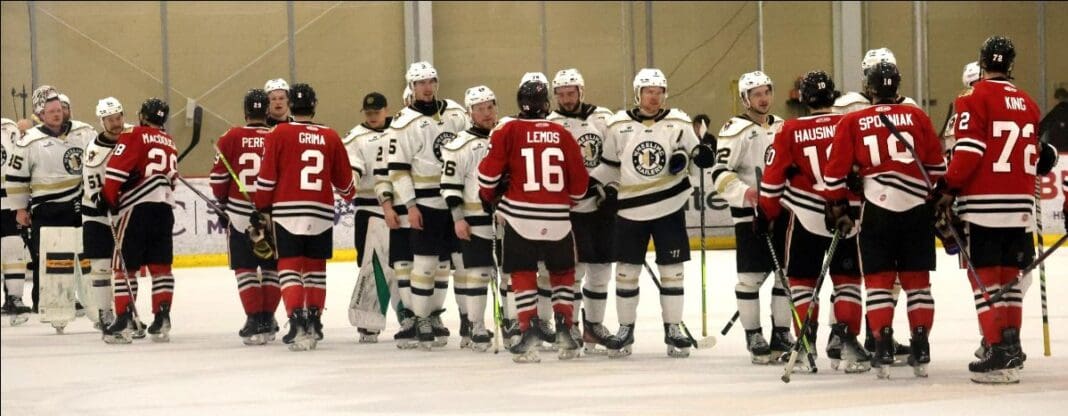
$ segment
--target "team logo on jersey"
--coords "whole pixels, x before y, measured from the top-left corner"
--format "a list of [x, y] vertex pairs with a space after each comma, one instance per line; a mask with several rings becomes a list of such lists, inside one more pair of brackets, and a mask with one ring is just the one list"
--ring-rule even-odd
[[84, 151], [80, 148], [71, 148], [64, 153], [63, 160], [64, 167], [69, 174], [81, 174], [83, 165], [82, 157]]
[[638, 144], [632, 155], [632, 163], [636, 171], [645, 176], [654, 176], [658, 174], [663, 170], [667, 160], [666, 153], [663, 147], [658, 143], [650, 141], [645, 141]]
[[5, 147], [0, 146], [0, 166], [6, 165], [7, 161], [7, 152]]
[[593, 168], [598, 167], [603, 147], [603, 141], [601, 137], [592, 133], [586, 133], [578, 138], [578, 143], [582, 151], [584, 161], [584, 165], [588, 168]]
[[433, 147], [433, 151], [436, 158], [439, 162], [442, 161], [442, 155], [441, 148], [449, 143], [457, 137], [454, 133], [448, 132], [443, 132], [437, 136], [434, 140]]
[[764, 156], [765, 165], [770, 166], [773, 162], [776, 154], [774, 149], [772, 146], [768, 146], [766, 149]]

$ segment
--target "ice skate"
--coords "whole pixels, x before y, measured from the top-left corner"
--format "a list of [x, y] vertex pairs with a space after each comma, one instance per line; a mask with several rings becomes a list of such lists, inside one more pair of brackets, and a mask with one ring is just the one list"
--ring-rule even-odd
[[[775, 327], [772, 332], [769, 347], [771, 354], [771, 362], [786, 363], [789, 358], [790, 352], [794, 347], [795, 341], [788, 327]], [[798, 351], [803, 354], [809, 353], [803, 347]]]
[[244, 326], [239, 330], [238, 335], [242, 338], [242, 342], [246, 345], [262, 345], [266, 343], [264, 336], [260, 331], [261, 325], [259, 314], [251, 314], [247, 316]]
[[309, 350], [314, 350], [317, 346], [317, 342], [324, 338], [323, 331], [323, 325], [321, 321], [321, 312], [318, 308], [313, 306], [307, 309], [307, 318], [305, 330], [305, 342]]
[[766, 365], [771, 362], [771, 350], [767, 342], [763, 336], [761, 327], [754, 329], [745, 331], [747, 348], [751, 355], [751, 361], [753, 364]]
[[[834, 331], [834, 327], [832, 324], [832, 331], [828, 339], [827, 345], [825, 350], [832, 369], [837, 371], [839, 368], [842, 355], [842, 341]], [[809, 340], [810, 344], [815, 348], [814, 340]]]
[[619, 358], [631, 355], [634, 341], [634, 323], [621, 325], [617, 333], [609, 338], [604, 345], [608, 351], [609, 358]]
[[537, 347], [542, 341], [536, 332], [532, 324], [521, 336], [519, 342], [512, 346], [509, 350], [513, 355], [512, 360], [516, 363], [540, 363], [541, 359]]
[[930, 361], [930, 354], [927, 327], [919, 326], [912, 331], [912, 337], [910, 343], [910, 354], [908, 359], [908, 363], [913, 369], [915, 377], [928, 377], [927, 368]]
[[434, 339], [432, 346], [440, 348], [447, 345], [449, 336], [451, 335], [449, 329], [442, 323], [441, 315], [445, 312], [444, 308], [431, 313], [429, 320], [431, 326]]
[[416, 324], [415, 324], [419, 348], [425, 351], [429, 351], [433, 348], [436, 339], [433, 332], [433, 327], [429, 318], [416, 317]]
[[565, 321], [565, 317], [560, 314], [555, 314], [555, 326], [556, 330], [555, 337], [555, 345], [558, 351], [558, 358], [561, 360], [569, 360], [579, 356], [579, 349], [580, 343], [579, 338], [575, 337], [572, 330], [574, 325], [568, 325]]
[[9, 300], [11, 307], [11, 313], [10, 322], [11, 326], [18, 326], [23, 324], [29, 320], [29, 316], [31, 309], [23, 303], [21, 297], [9, 296]]
[[109, 309], [107, 310], [101, 309], [97, 311], [98, 319], [94, 323], [94, 329], [101, 331], [109, 326], [114, 321], [115, 317], [114, 312]]
[[108, 327], [104, 329], [102, 337], [104, 342], [108, 344], [130, 344], [133, 339], [133, 333], [137, 324], [130, 311], [118, 315], [113, 323]]
[[877, 378], [882, 379], [888, 379], [890, 376], [890, 368], [895, 362], [893, 331], [891, 326], [885, 326], [880, 331], [879, 337], [876, 341], [876, 352], [873, 358], [873, 366], [877, 368]]
[[[893, 340], [893, 353], [895, 360], [892, 366], [902, 366], [906, 364], [906, 360], [910, 353], [910, 346], [908, 345], [900, 344], [897, 340]], [[865, 348], [870, 354], [875, 355], [877, 347], [875, 338], [871, 332], [869, 327], [864, 346]]]
[[473, 351], [480, 352], [486, 352], [492, 344], [493, 336], [494, 336], [493, 332], [486, 329], [484, 323], [472, 323], [470, 327], [470, 347]]
[[675, 358], [685, 358], [689, 357], [690, 349], [693, 345], [690, 340], [683, 331], [679, 323], [672, 324], [664, 323], [664, 329], [665, 333], [664, 342], [667, 346], [667, 356]]
[[78, 317], [85, 317], [86, 315], [86, 311], [84, 307], [81, 303], [81, 302], [76, 301], [75, 304], [75, 316]]
[[261, 326], [260, 331], [264, 336], [265, 342], [269, 343], [274, 341], [280, 328], [273, 312], [262, 312], [261, 321]]
[[287, 325], [289, 329], [288, 333], [282, 337], [283, 343], [287, 344], [290, 351], [299, 352], [308, 350], [307, 339], [309, 338], [306, 333], [307, 321], [307, 312], [303, 309], [297, 308], [290, 317]]
[[582, 339], [584, 346], [584, 353], [589, 354], [604, 355], [608, 352], [605, 346], [607, 341], [612, 335], [608, 328], [600, 323], [594, 323], [583, 320], [583, 332]]
[[11, 303], [12, 297], [11, 295], [5, 297], [4, 303], [0, 309], [3, 315], [10, 315], [14, 314], [13, 304]]
[[379, 332], [369, 330], [362, 328], [357, 329], [358, 334], [357, 341], [361, 344], [373, 344], [378, 342], [378, 338]]
[[397, 333], [395, 333], [393, 337], [398, 349], [411, 349], [418, 346], [416, 338], [417, 336], [416, 325], [416, 319], [413, 312], [408, 309], [402, 309], [400, 312], [400, 328]]
[[981, 384], [1014, 384], [1020, 381], [1018, 368], [1021, 364], [1021, 351], [1019, 343], [1019, 333], [1017, 328], [1007, 328], [1002, 331], [1002, 342], [991, 346], [985, 357], [969, 364], [969, 369], [972, 381]]
[[471, 324], [468, 320], [466, 314], [460, 314], [460, 338], [461, 336], [460, 344], [460, 348], [463, 349], [471, 348], [473, 343], [471, 339], [471, 330], [472, 332]]
[[505, 348], [510, 348], [520, 342], [521, 336], [517, 319], [512, 319], [502, 318], [501, 327], [503, 343]]
[[557, 351], [557, 347], [555, 344], [556, 338], [555, 334], [556, 332], [549, 320], [547, 321], [536, 317], [531, 320], [531, 327], [536, 329], [538, 337], [543, 341], [538, 347], [542, 351]]
[[846, 323], [838, 323], [832, 326], [832, 338], [838, 339], [839, 347], [837, 351], [839, 355], [838, 358], [842, 362], [832, 359], [832, 368], [841, 369], [846, 373], [851, 374], [866, 372], [871, 370], [871, 356], [858, 341], [856, 335], [850, 334]]
[[152, 324], [148, 327], [147, 331], [154, 342], [169, 342], [169, 332], [171, 328], [171, 323], [169, 315], [170, 306], [170, 302], [161, 302], [158, 313], [156, 313]]

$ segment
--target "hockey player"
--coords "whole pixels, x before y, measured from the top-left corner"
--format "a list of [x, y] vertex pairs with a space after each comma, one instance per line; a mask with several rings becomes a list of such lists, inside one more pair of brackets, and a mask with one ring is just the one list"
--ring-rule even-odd
[[294, 121], [294, 117], [291, 115], [290, 108], [291, 108], [289, 95], [290, 86], [283, 78], [269, 80], [265, 83], [264, 90], [268, 95], [269, 101], [269, 107], [266, 122], [269, 127], [273, 127], [281, 123]]
[[168, 342], [171, 323], [169, 314], [173, 300], [174, 280], [171, 270], [173, 260], [174, 186], [177, 175], [177, 153], [173, 138], [162, 129], [169, 113], [169, 104], [157, 98], [149, 98], [143, 102], [139, 115], [141, 125], [121, 134], [108, 162], [101, 199], [102, 209], [118, 212], [118, 254], [122, 259], [120, 270], [116, 273], [115, 292], [115, 310], [117, 314], [115, 322], [103, 332], [105, 341], [111, 343], [128, 343], [130, 339], [129, 331], [136, 326], [132, 312], [133, 297], [137, 271], [146, 265], [152, 279], [152, 311], [155, 316], [147, 331], [155, 342]]
[[[801, 79], [799, 99], [809, 107], [811, 115], [786, 121], [768, 153], [767, 164], [760, 186], [760, 212], [757, 218], [758, 233], [768, 234], [770, 225], [780, 216], [781, 206], [786, 208], [784, 266], [798, 316], [803, 320], [811, 306], [824, 256], [830, 245], [832, 236], [824, 224], [824, 199], [821, 193], [825, 190], [822, 173], [827, 164], [827, 157], [837, 124], [842, 116], [831, 112], [834, 96], [834, 82], [824, 71], [811, 71]], [[863, 312], [860, 273], [856, 249], [856, 227], [851, 234], [841, 234], [830, 268], [830, 276], [838, 296], [833, 298], [833, 311], [837, 321], [831, 330], [844, 344], [844, 350], [827, 350], [833, 368], [838, 369], [840, 360], [845, 360], [844, 371], [848, 373], [870, 371], [870, 356], [857, 340]], [[810, 331], [804, 335], [809, 345], [814, 347], [819, 310], [813, 310]], [[848, 199], [852, 209], [859, 209], [859, 197], [850, 193]], [[794, 322], [799, 339], [802, 335]]]
[[[582, 323], [582, 337], [586, 353], [605, 353], [604, 346], [611, 333], [603, 323], [607, 297], [607, 287], [612, 275], [612, 236], [615, 220], [615, 212], [608, 207], [598, 207], [596, 195], [588, 193], [572, 210], [571, 219], [576, 245], [577, 257], [576, 276], [574, 290], [574, 321]], [[576, 68], [558, 70], [553, 79], [552, 86], [557, 108], [546, 118], [561, 125], [573, 135], [582, 151], [586, 168], [590, 173], [600, 165], [607, 123], [613, 114], [611, 110], [584, 102], [584, 78]], [[583, 310], [583, 298], [587, 304]], [[580, 321], [580, 312], [584, 313]]]
[[854, 221], [847, 202], [846, 176], [859, 164], [859, 175], [863, 178], [864, 200], [860, 221], [863, 231], [859, 236], [860, 257], [867, 294], [867, 318], [875, 336], [876, 352], [872, 365], [879, 367], [879, 378], [889, 377], [888, 368], [894, 361], [895, 349], [892, 324], [894, 310], [891, 290], [895, 280], [899, 280], [908, 298], [912, 346], [908, 361], [917, 376], [926, 377], [926, 366], [930, 359], [928, 337], [933, 323], [934, 305], [930, 290], [929, 272], [935, 268], [935, 251], [931, 209], [925, 202], [930, 192], [912, 154], [884, 124], [883, 116], [890, 120], [914, 149], [924, 170], [934, 179], [945, 174], [945, 163], [938, 138], [927, 115], [914, 106], [897, 104], [900, 78], [896, 65], [881, 61], [868, 71], [866, 93], [875, 99], [875, 106], [846, 115], [838, 124], [825, 173], [828, 223], [840, 233], [848, 233]]
[[712, 148], [698, 143], [690, 118], [680, 110], [666, 107], [668, 88], [666, 78], [658, 68], [644, 68], [637, 73], [632, 83], [636, 107], [630, 110], [617, 112], [608, 122], [600, 165], [592, 172], [595, 182], [592, 186], [598, 195], [604, 195], [600, 206], [618, 206], [618, 216], [615, 220], [614, 251], [618, 261], [616, 269], [616, 304], [620, 330], [604, 343], [610, 357], [621, 357], [631, 354], [639, 294], [639, 282], [650, 238], [654, 241], [661, 284], [660, 298], [667, 354], [672, 357], [687, 357], [692, 344], [681, 328], [684, 296], [684, 262], [689, 261], [689, 242], [686, 230], [684, 208], [692, 192], [689, 176], [690, 158], [699, 167], [711, 167], [715, 157]]
[[[38, 270], [34, 274], [34, 286], [31, 293], [35, 310], [45, 305], [42, 321], [50, 321], [59, 332], [74, 317], [81, 304], [76, 303], [74, 296], [75, 286], [76, 277], [81, 268], [78, 259], [81, 249], [81, 205], [83, 154], [86, 147], [98, 134], [90, 125], [74, 120], [66, 121], [59, 93], [52, 86], [41, 86], [34, 91], [33, 98], [34, 113], [42, 123], [31, 129], [18, 141], [10, 157], [5, 175], [8, 204], [15, 212], [17, 224], [30, 228], [30, 255]], [[44, 259], [52, 261], [41, 262], [38, 255], [43, 252], [47, 254]], [[44, 297], [40, 297], [42, 288], [47, 292]], [[41, 280], [43, 274], [48, 274], [48, 278]]]
[[22, 226], [17, 223], [8, 196], [5, 175], [10, 168], [8, 161], [12, 157], [17, 142], [21, 139], [21, 134], [15, 122], [5, 118], [0, 123], [0, 153], [0, 198], [0, 226], [2, 230], [0, 234], [0, 259], [6, 295], [3, 306], [3, 313], [11, 316], [10, 321], [12, 326], [21, 325], [27, 321], [31, 308], [25, 305], [22, 300], [27, 264], [30, 258], [26, 245], [22, 237]]
[[[786, 289], [774, 278], [771, 305], [773, 327], [770, 346], [764, 337], [761, 323], [759, 291], [774, 266], [765, 239], [754, 232], [753, 224], [761, 173], [775, 136], [781, 129], [784, 120], [769, 113], [773, 97], [773, 81], [759, 70], [741, 75], [739, 82], [739, 95], [746, 112], [731, 118], [719, 132], [716, 164], [711, 173], [716, 192], [728, 202], [735, 229], [738, 282], [735, 289], [740, 321], [745, 329], [746, 344], [753, 364], [767, 364], [785, 358], [793, 343], [790, 327], [792, 320]], [[776, 227], [775, 244], [779, 251], [784, 227]]]
[[487, 330], [484, 317], [487, 300], [487, 285], [496, 272], [493, 256], [496, 235], [489, 213], [483, 209], [479, 196], [478, 165], [489, 151], [489, 133], [497, 124], [497, 106], [495, 94], [487, 86], [477, 86], [468, 89], [465, 94], [465, 106], [472, 121], [472, 126], [458, 135], [456, 139], [444, 146], [441, 193], [451, 213], [455, 226], [455, 233], [461, 244], [466, 275], [456, 278], [456, 291], [464, 293], [467, 304], [467, 317], [471, 335], [461, 340], [461, 348], [469, 347], [476, 351], [483, 352], [489, 348], [494, 333]]
[[[971, 89], [973, 84], [979, 80], [981, 75], [981, 70], [977, 60], [966, 65], [963, 70], [962, 77], [963, 89], [962, 94]], [[948, 159], [952, 150], [956, 143], [954, 128], [956, 112], [953, 112], [946, 124], [944, 131], [942, 133], [942, 144]]]
[[[485, 210], [492, 213], [499, 197], [499, 214], [505, 223], [502, 241], [502, 270], [511, 275], [522, 338], [511, 350], [514, 362], [541, 362], [536, 346], [542, 341], [554, 340], [561, 360], [573, 358], [578, 354], [579, 341], [572, 336], [572, 288], [574, 284], [574, 245], [569, 218], [570, 205], [584, 196], [589, 179], [578, 144], [566, 129], [543, 118], [550, 112], [548, 86], [538, 82], [525, 82], [516, 93], [520, 117], [498, 127], [491, 135], [489, 153], [479, 165], [480, 196]], [[550, 276], [555, 316], [555, 335], [542, 333], [539, 328], [536, 308], [538, 262], [544, 262]]]
[[64, 122], [70, 121], [72, 117], [71, 105], [71, 101], [67, 95], [61, 93], [58, 97], [63, 107], [63, 117]]
[[[368, 310], [378, 308], [379, 302], [364, 302], [368, 307], [355, 301], [378, 297], [376, 270], [382, 273], [389, 287], [390, 301], [397, 307], [397, 284], [389, 264], [390, 229], [384, 219], [382, 209], [375, 194], [376, 176], [384, 176], [386, 168], [385, 160], [390, 138], [387, 131], [394, 118], [389, 116], [386, 96], [374, 91], [364, 97], [362, 108], [365, 121], [351, 130], [343, 139], [357, 184], [357, 195], [353, 202], [355, 207], [355, 245], [360, 271], [350, 310], [350, 320], [357, 328], [359, 343], [376, 343], [380, 328], [385, 322], [380, 310]], [[375, 316], [376, 328], [368, 328], [363, 319], [364, 313]], [[367, 291], [360, 291], [363, 286]]]
[[[415, 314], [419, 345], [425, 349], [445, 346], [450, 333], [441, 320], [448, 283], [451, 257], [458, 276], [465, 274], [459, 252], [459, 244], [453, 231], [453, 220], [440, 193], [440, 178], [442, 169], [441, 148], [467, 127], [467, 119], [463, 107], [451, 100], [436, 98], [438, 83], [437, 71], [428, 62], [416, 62], [408, 68], [406, 79], [413, 92], [413, 104], [403, 109], [393, 121], [389, 130], [396, 140], [396, 146], [390, 146], [388, 160], [389, 175], [392, 186], [391, 205], [406, 207], [410, 227], [410, 250], [413, 255], [411, 274], [411, 300], [410, 307]], [[466, 314], [466, 306], [461, 294], [457, 299], [461, 317]], [[411, 345], [411, 338], [398, 340], [404, 346]], [[399, 280], [403, 278], [400, 267], [395, 265]]]
[[278, 330], [274, 315], [281, 298], [277, 261], [269, 250], [257, 252], [254, 240], [268, 237], [250, 228], [250, 216], [254, 215], [255, 181], [261, 166], [267, 136], [270, 130], [266, 121], [270, 104], [267, 93], [259, 88], [247, 91], [243, 99], [243, 109], [246, 125], [231, 128], [216, 141], [216, 158], [210, 177], [213, 194], [226, 211], [227, 237], [230, 265], [235, 274], [239, 297], [246, 316], [245, 325], [237, 332], [245, 345], [261, 345], [273, 340]]
[[956, 214], [964, 221], [968, 242], [966, 249], [978, 275], [970, 277], [983, 338], [990, 347], [985, 356], [969, 364], [972, 380], [981, 383], [1019, 383], [1018, 369], [1025, 359], [1019, 339], [1024, 291], [1020, 285], [1010, 289], [1000, 301], [990, 304], [987, 296], [1011, 281], [1034, 259], [1032, 239], [1035, 176], [1052, 166], [1051, 157], [1043, 157], [1044, 149], [1040, 149], [1035, 130], [1040, 120], [1039, 108], [1029, 95], [1010, 82], [1016, 50], [1010, 39], [993, 35], [983, 43], [978, 56], [983, 78], [955, 100], [955, 134], [957, 139], [949, 169], [939, 188], [943, 194], [938, 203], [939, 211], [953, 215], [949, 208], [956, 202]]
[[[873, 105], [874, 99], [865, 91], [859, 92], [849, 92], [836, 99], [833, 108], [834, 113], [845, 114], [863, 109]], [[892, 52], [887, 48], [880, 48], [867, 51], [861, 63], [862, 72], [865, 78], [870, 70], [877, 64], [881, 62], [887, 62], [896, 65], [896, 58]], [[905, 104], [919, 107], [917, 103], [910, 97], [900, 96], [894, 98], [894, 104]]]
[[298, 83], [289, 90], [290, 108], [296, 121], [277, 125], [267, 136], [262, 163], [257, 181], [256, 206], [263, 215], [254, 214], [250, 219], [253, 228], [271, 226], [275, 237], [282, 295], [289, 321], [289, 332], [282, 338], [292, 351], [302, 351], [315, 348], [318, 341], [323, 338], [321, 318], [326, 296], [326, 260], [333, 256], [334, 189], [346, 201], [352, 200], [356, 192], [349, 159], [340, 138], [333, 129], [313, 122], [317, 101], [314, 89], [308, 84]]

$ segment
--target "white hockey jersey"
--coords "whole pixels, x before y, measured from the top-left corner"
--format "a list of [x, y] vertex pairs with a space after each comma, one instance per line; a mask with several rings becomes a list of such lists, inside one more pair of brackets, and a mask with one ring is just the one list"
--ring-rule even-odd
[[16, 143], [20, 137], [20, 133], [15, 122], [6, 118], [0, 119], [0, 209], [7, 210], [13, 209], [10, 205], [7, 190], [6, 177], [9, 166], [8, 162], [13, 153]]
[[[569, 131], [578, 143], [582, 151], [585, 165], [588, 171], [592, 174], [593, 170], [599, 166], [604, 145], [604, 135], [609, 121], [613, 115], [612, 111], [604, 107], [599, 107], [583, 103], [577, 114], [562, 113], [558, 110], [551, 112], [547, 119], [559, 124]], [[597, 208], [595, 195], [589, 195], [577, 202], [571, 211], [582, 213], [594, 212]]]
[[634, 221], [644, 221], [660, 218], [675, 212], [685, 205], [692, 192], [688, 168], [674, 175], [669, 172], [668, 161], [675, 152], [683, 152], [689, 157], [698, 143], [690, 117], [678, 109], [663, 110], [654, 118], [644, 119], [638, 115], [637, 109], [618, 112], [609, 120], [600, 164], [590, 175], [602, 184], [619, 183], [619, 216]]
[[455, 202], [449, 204], [450, 200], [460, 202], [452, 209], [454, 220], [461, 217], [467, 221], [473, 235], [486, 239], [493, 237], [491, 216], [483, 210], [479, 192], [478, 165], [489, 152], [489, 132], [473, 127], [462, 132], [452, 141], [444, 147], [441, 187], [441, 195], [451, 207]]
[[85, 164], [82, 174], [83, 182], [82, 215], [83, 222], [92, 221], [108, 224], [107, 213], [98, 208], [106, 174], [107, 164], [118, 141], [108, 141], [99, 135], [86, 147]]
[[356, 181], [357, 189], [357, 195], [353, 200], [353, 204], [356, 211], [367, 211], [377, 216], [382, 216], [382, 209], [377, 198], [375, 189], [377, 177], [388, 176], [388, 170], [385, 163], [390, 137], [388, 131], [392, 118], [387, 118], [385, 126], [380, 129], [373, 129], [364, 124], [354, 127], [342, 140], [346, 148]]
[[390, 180], [392, 187], [394, 205], [412, 206], [416, 204], [435, 209], [447, 209], [440, 193], [440, 186], [442, 166], [442, 147], [454, 139], [458, 133], [466, 129], [468, 124], [468, 119], [463, 107], [451, 100], [438, 101], [438, 110], [435, 114], [428, 116], [417, 111], [410, 106], [403, 109], [392, 122], [389, 132], [396, 143], [389, 146], [387, 160]]
[[719, 195], [728, 202], [734, 224], [753, 220], [754, 208], [745, 202], [745, 193], [750, 187], [759, 187], [768, 150], [774, 141], [774, 137], [781, 130], [784, 120], [776, 115], [769, 115], [770, 121], [767, 127], [757, 124], [746, 116], [742, 115], [733, 117], [722, 127], [718, 135], [716, 164], [713, 166], [711, 174], [714, 188]]
[[86, 147], [96, 137], [97, 133], [94, 128], [82, 122], [71, 120], [69, 129], [57, 138], [44, 132], [44, 126], [39, 125], [31, 129], [18, 141], [8, 163], [9, 168], [5, 171], [6, 189], [11, 209], [28, 209], [36, 206], [45, 203], [80, 201], [82, 190], [83, 155]]
[[[839, 114], [846, 114], [866, 108], [872, 105], [870, 98], [863, 94], [858, 92], [848, 92], [835, 100], [832, 109], [833, 112]], [[896, 104], [905, 104], [920, 107], [913, 99], [908, 97], [900, 97]]]

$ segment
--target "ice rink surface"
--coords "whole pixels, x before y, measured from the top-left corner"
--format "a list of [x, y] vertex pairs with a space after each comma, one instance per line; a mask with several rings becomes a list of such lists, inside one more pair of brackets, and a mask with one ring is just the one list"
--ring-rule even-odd
[[[709, 332], [720, 341], [712, 350], [695, 350], [687, 360], [666, 357], [657, 295], [651, 280], [643, 276], [634, 355], [619, 360], [593, 355], [566, 362], [542, 352], [542, 364], [516, 365], [508, 354], [478, 353], [458, 349], [458, 316], [450, 293], [446, 323], [454, 334], [446, 348], [431, 352], [397, 350], [391, 340], [397, 324], [392, 317], [379, 345], [358, 345], [346, 311], [356, 275], [353, 263], [331, 263], [328, 268], [328, 297], [324, 320], [326, 337], [315, 351], [293, 353], [277, 341], [266, 346], [246, 347], [236, 335], [244, 320], [232, 273], [224, 268], [177, 269], [172, 342], [158, 345], [146, 339], [130, 345], [105, 345], [86, 319], [75, 321], [62, 336], [33, 318], [21, 327], [11, 327], [5, 318], [0, 333], [0, 408], [4, 415], [173, 415], [480, 414], [588, 415], [593, 414], [742, 414], [897, 415], [1058, 414], [1068, 402], [1068, 252], [1054, 254], [1046, 267], [1053, 357], [1043, 357], [1038, 278], [1027, 292], [1022, 340], [1029, 357], [1019, 385], [989, 386], [970, 383], [966, 367], [979, 340], [971, 293], [965, 276], [948, 256], [939, 256], [939, 269], [932, 278], [936, 310], [929, 379], [915, 379], [909, 367], [894, 367], [891, 380], [877, 380], [874, 373], [847, 375], [833, 371], [822, 357], [818, 374], [796, 374], [790, 384], [780, 382], [783, 367], [750, 365], [739, 324], [724, 338], [718, 333], [734, 310], [734, 251], [708, 251]], [[700, 256], [696, 251], [687, 268], [686, 323], [700, 337]], [[904, 298], [897, 307], [895, 328], [900, 341], [908, 340]], [[770, 280], [763, 289], [765, 335], [770, 329], [768, 299]], [[149, 311], [148, 281], [142, 281], [140, 309]], [[607, 325], [615, 331], [614, 297], [609, 297]], [[829, 329], [821, 325], [818, 344], [821, 357]], [[828, 306], [826, 289], [821, 303]]]

